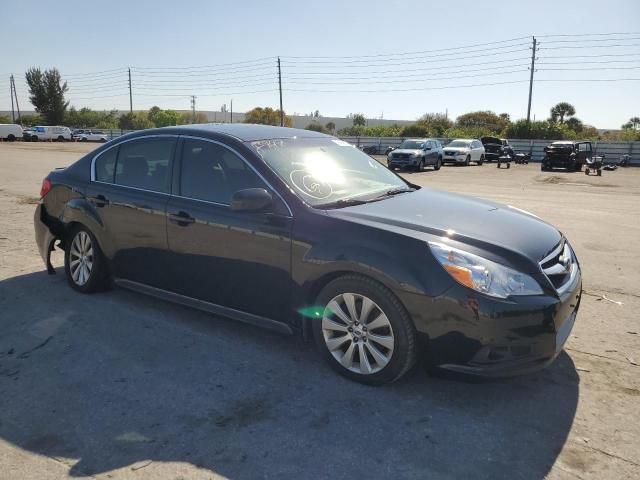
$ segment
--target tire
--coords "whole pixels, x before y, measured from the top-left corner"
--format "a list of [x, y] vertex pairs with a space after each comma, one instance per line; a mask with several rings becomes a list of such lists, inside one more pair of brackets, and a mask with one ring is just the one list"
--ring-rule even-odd
[[470, 165], [470, 155], [469, 155], [466, 157], [465, 164], [463, 165], [468, 166]]
[[511, 168], [510, 167], [510, 163], [508, 161], [507, 165], [507, 169]]
[[482, 166], [484, 162], [484, 155], [481, 155], [480, 160], [477, 162], [478, 166]]
[[584, 172], [586, 174], [584, 175], [589, 175], [590, 171], [589, 167], [588, 169], [587, 167]]
[[[322, 289], [316, 300], [316, 305], [324, 306], [323, 318], [315, 320], [312, 326], [316, 343], [320, 353], [334, 370], [341, 375], [354, 381], [370, 385], [380, 385], [392, 382], [400, 378], [415, 364], [417, 356], [416, 333], [412, 322], [402, 304], [390, 291], [380, 284], [368, 278], [355, 275], [346, 275], [331, 282]], [[370, 309], [365, 319], [361, 318], [364, 304], [369, 304]], [[349, 312], [346, 301], [353, 300], [353, 317]], [[361, 363], [360, 355], [363, 350], [366, 361]], [[365, 320], [363, 324], [354, 319]], [[381, 343], [371, 339], [375, 336]], [[379, 325], [374, 328], [370, 327], [375, 323]], [[339, 309], [341, 313], [334, 314]]]
[[32, 135], [30, 141], [34, 142], [38, 142], [38, 140], [39, 140], [37, 135]]
[[602, 170], [598, 169], [597, 172], [597, 176], [602, 176]]
[[423, 157], [420, 161], [419, 166], [418, 164], [417, 170], [420, 172], [424, 172], [425, 168], [425, 161]]
[[105, 290], [109, 285], [109, 273], [106, 259], [103, 254], [95, 237], [88, 228], [82, 225], [78, 225], [72, 229], [66, 237], [65, 260], [65, 274], [70, 285], [73, 289], [82, 293], [91, 293]]
[[65, 140], [63, 136], [58, 136], [57, 139], [57, 141], [62, 142]]
[[7, 138], [8, 141], [11, 142], [15, 141], [16, 139], [16, 138], [13, 134], [9, 134]]
[[541, 165], [541, 171], [545, 171], [547, 170], [543, 162]]
[[582, 169], [583, 165], [581, 163], [577, 163], [575, 167], [575, 171], [578, 172], [582, 171]]
[[435, 165], [434, 166], [434, 170], [440, 170], [442, 163], [442, 162], [441, 158], [438, 158]]
[[85, 142], [87, 141], [87, 138], [86, 137], [82, 137], [80, 140], [80, 141]]

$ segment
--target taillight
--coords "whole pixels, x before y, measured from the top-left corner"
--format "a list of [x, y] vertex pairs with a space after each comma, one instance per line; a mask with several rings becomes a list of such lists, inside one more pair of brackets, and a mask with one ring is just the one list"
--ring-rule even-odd
[[52, 185], [49, 179], [45, 178], [42, 183], [41, 189], [40, 192], [40, 198], [44, 198], [51, 189]]

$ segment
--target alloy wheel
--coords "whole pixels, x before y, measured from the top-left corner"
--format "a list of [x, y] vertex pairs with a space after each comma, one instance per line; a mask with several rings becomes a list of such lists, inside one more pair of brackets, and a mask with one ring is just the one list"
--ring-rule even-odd
[[74, 283], [80, 286], [86, 284], [90, 277], [92, 271], [94, 260], [93, 248], [90, 236], [86, 231], [79, 231], [71, 243], [69, 254], [69, 270]]
[[355, 373], [366, 375], [374, 374], [387, 366], [392, 357], [395, 344], [393, 329], [387, 316], [378, 305], [369, 298], [363, 295], [354, 293], [343, 293], [330, 300], [324, 310], [322, 321], [322, 331], [326, 347], [335, 359], [345, 368]]

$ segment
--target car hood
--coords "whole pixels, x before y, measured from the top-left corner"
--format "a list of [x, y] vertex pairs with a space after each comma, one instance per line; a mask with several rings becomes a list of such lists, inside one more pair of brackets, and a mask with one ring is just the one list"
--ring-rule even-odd
[[419, 149], [396, 149], [390, 152], [394, 154], [398, 153], [405, 154], [420, 155], [424, 152], [423, 151]]
[[345, 208], [327, 211], [327, 215], [392, 231], [427, 241], [445, 241], [473, 251], [495, 261], [512, 266], [526, 272], [539, 272], [538, 263], [561, 241], [562, 235], [556, 228], [535, 216], [517, 208], [485, 200], [428, 188], [423, 188], [415, 192], [400, 194], [383, 200]]
[[451, 151], [456, 152], [468, 152], [470, 149], [470, 147], [444, 147], [444, 151], [447, 152]]

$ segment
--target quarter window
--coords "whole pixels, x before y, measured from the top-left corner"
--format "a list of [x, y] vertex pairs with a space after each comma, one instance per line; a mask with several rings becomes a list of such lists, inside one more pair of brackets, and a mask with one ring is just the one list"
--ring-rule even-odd
[[115, 183], [119, 185], [128, 186], [152, 191], [168, 193], [170, 189], [170, 166], [175, 144], [175, 138], [150, 138], [126, 142], [120, 145], [115, 173]]
[[114, 147], [102, 153], [95, 161], [95, 180], [98, 181], [108, 183], [113, 183], [118, 149], [118, 147]]
[[181, 196], [223, 204], [230, 205], [233, 193], [241, 189], [254, 188], [267, 188], [265, 184], [253, 170], [246, 164], [244, 160], [225, 147], [208, 141], [189, 139], [184, 140], [182, 152], [180, 186]]

